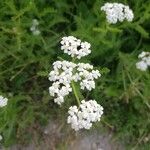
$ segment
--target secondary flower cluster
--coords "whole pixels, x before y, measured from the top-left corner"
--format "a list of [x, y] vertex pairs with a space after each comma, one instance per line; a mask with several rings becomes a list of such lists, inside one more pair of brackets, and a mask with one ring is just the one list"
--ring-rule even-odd
[[93, 70], [93, 66], [87, 63], [86, 64], [84, 63], [79, 63], [77, 66], [77, 72], [74, 77], [73, 76], [74, 81], [80, 81], [80, 86], [82, 90], [86, 89], [90, 91], [95, 88], [95, 83], [94, 79], [99, 79], [97, 78], [101, 76], [101, 75], [98, 70]]
[[86, 102], [85, 100], [82, 100], [79, 108], [76, 107], [78, 106], [72, 106], [70, 107], [68, 112], [69, 114], [67, 122], [72, 125], [70, 126], [76, 131], [80, 130], [78, 129], [84, 129], [82, 128], [89, 129], [90, 129], [92, 125], [93, 122], [100, 121], [100, 119], [103, 113], [103, 107], [101, 105], [97, 104], [98, 103], [94, 100], [90, 100]]
[[74, 63], [66, 61], [57, 61], [53, 63], [53, 68], [54, 70], [49, 73], [49, 80], [53, 82], [52, 86], [49, 87], [49, 91], [50, 95], [55, 97], [54, 102], [60, 105], [64, 102], [64, 97], [69, 94], [72, 90], [71, 86], [70, 86], [72, 78], [73, 70], [76, 66]]
[[106, 15], [106, 20], [107, 18], [108, 23], [112, 24], [116, 24], [118, 21], [123, 22], [125, 19], [130, 22], [133, 20], [134, 16], [133, 11], [128, 7], [130, 6], [127, 6], [121, 3], [105, 3], [105, 5], [100, 8], [102, 9], [100, 10], [105, 11]]
[[[74, 84], [76, 82], [78, 82], [82, 90], [86, 90], [85, 89], [90, 91], [95, 88], [95, 79], [96, 79], [101, 76], [101, 75], [98, 70], [94, 70], [92, 65], [91, 65], [87, 63], [75, 63], [63, 60], [64, 61], [57, 61], [53, 63], [53, 69], [49, 74], [49, 80], [54, 83], [49, 87], [49, 91], [50, 95], [54, 97], [54, 102], [60, 105], [64, 102], [64, 97], [68, 95], [69, 95], [69, 93], [73, 91], [78, 102], [79, 106], [79, 108], [76, 106], [72, 106], [70, 107], [68, 112], [69, 114], [68, 118], [68, 122], [75, 131], [85, 128], [86, 129], [90, 129], [92, 125], [93, 122], [100, 121], [101, 116], [103, 113], [103, 107], [100, 105], [94, 100], [90, 100], [86, 102], [82, 100], [80, 105], [80, 101], [78, 98]], [[72, 57], [78, 58], [78, 59], [91, 53], [90, 47], [91, 45], [87, 42], [81, 42], [81, 40], [76, 38], [72, 36], [67, 36], [69, 37], [63, 37], [61, 43], [61, 50], [63, 50], [65, 54], [66, 53]]]
[[142, 71], [146, 71], [150, 65], [150, 52], [147, 52], [143, 51], [140, 55], [139, 53], [138, 59], [139, 57], [140, 61], [136, 63], [136, 68]]
[[79, 80], [81, 89], [86, 89], [90, 91], [95, 88], [95, 83], [94, 79], [96, 79], [101, 76], [98, 70], [93, 70], [93, 66], [89, 64], [84, 63], [80, 63], [76, 64], [68, 61], [57, 61], [53, 63], [53, 69], [49, 74], [49, 80], [53, 82], [52, 86], [49, 87], [49, 92], [51, 96], [55, 97], [54, 100], [54, 102], [60, 105], [64, 102], [64, 97], [70, 93], [72, 91], [71, 84], [72, 81], [77, 82], [78, 82]]
[[40, 32], [38, 28], [39, 23], [37, 19], [33, 19], [32, 23], [32, 27], [31, 25], [30, 30], [33, 34], [34, 35], [39, 35], [40, 33]]
[[0, 107], [3, 107], [7, 105], [8, 99], [0, 95]]
[[61, 41], [61, 50], [65, 51], [63, 52], [71, 56], [72, 57], [77, 57], [79, 60], [82, 56], [83, 57], [91, 53], [90, 47], [91, 47], [90, 43], [86, 42], [81, 42], [81, 40], [76, 38], [72, 36], [67, 36], [69, 37], [63, 37]]

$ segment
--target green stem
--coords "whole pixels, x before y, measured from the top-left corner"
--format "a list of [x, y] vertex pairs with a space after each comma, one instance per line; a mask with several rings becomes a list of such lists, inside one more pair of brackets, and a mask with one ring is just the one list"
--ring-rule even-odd
[[76, 90], [73, 80], [71, 83], [73, 91], [74, 94], [78, 104], [80, 107], [80, 101]]
[[147, 101], [147, 100], [139, 90], [138, 87], [137, 89], [133, 81], [132, 80], [132, 79], [129, 73], [127, 71], [127, 75], [132, 85], [135, 89], [135, 90], [138, 94], [143, 100], [143, 101], [147, 106], [150, 110], [150, 105]]
[[76, 57], [72, 58], [72, 62], [74, 63], [75, 62], [75, 58]]
[[139, 138], [137, 143], [136, 144], [132, 149], [132, 150], [136, 150], [139, 144], [142, 142], [146, 135], [146, 134], [145, 132], [142, 136], [142, 137]]
[[44, 48], [47, 52], [47, 45], [45, 40], [41, 35], [41, 39], [43, 43], [44, 47]]
[[114, 129], [114, 126], [113, 126], [106, 121], [107, 120], [102, 119], [101, 122], [105, 124], [107, 126], [112, 130]]
[[64, 59], [58, 56], [57, 58], [62, 61], [64, 61]]

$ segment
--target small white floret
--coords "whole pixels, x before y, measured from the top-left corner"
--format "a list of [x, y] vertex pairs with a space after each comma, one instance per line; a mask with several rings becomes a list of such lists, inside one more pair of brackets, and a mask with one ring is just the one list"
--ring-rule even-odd
[[140, 60], [140, 61], [136, 63], [136, 68], [142, 71], [146, 71], [150, 65], [150, 52], [144, 52], [144, 51], [140, 53], [138, 57]]
[[0, 96], [0, 107], [3, 107], [7, 105], [8, 99], [3, 97], [4, 96]]

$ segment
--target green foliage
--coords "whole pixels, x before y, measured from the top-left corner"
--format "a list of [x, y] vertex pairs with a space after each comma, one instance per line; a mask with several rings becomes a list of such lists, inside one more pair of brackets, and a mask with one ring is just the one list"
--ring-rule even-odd
[[[104, 106], [104, 119], [112, 125], [118, 138], [126, 142], [124, 144], [134, 148], [149, 149], [150, 143], [143, 141], [146, 137], [150, 139], [149, 135], [150, 131], [150, 71], [142, 72], [136, 69], [135, 64], [137, 61], [137, 56], [142, 50], [150, 51], [149, 37], [150, 29], [150, 5], [149, 0], [121, 0], [117, 1], [130, 5], [133, 10], [135, 15], [134, 22], [131, 23], [125, 22], [114, 25], [107, 24], [104, 13], [100, 11], [100, 7], [107, 1], [101, 0], [54, 0], [50, 1], [46, 0], [26, 0], [22, 1], [12, 0], [5, 0], [0, 2], [0, 84], [0, 93], [9, 98], [8, 106], [0, 109], [0, 132], [4, 138], [3, 143], [6, 147], [17, 142], [30, 141], [32, 133], [32, 127], [36, 124], [45, 125], [49, 117], [56, 116], [56, 107], [48, 93], [48, 88], [50, 84], [47, 78], [48, 73], [51, 69], [53, 61], [57, 60], [58, 56], [69, 58], [60, 51], [59, 41], [63, 35], [73, 35], [78, 37], [91, 43], [92, 47], [92, 52], [90, 56], [83, 59], [83, 61], [89, 61], [94, 65], [101, 70], [102, 76], [97, 83], [97, 87], [89, 97], [95, 98], [100, 104]], [[42, 33], [38, 36], [34, 36], [30, 30], [32, 22], [35, 18], [39, 20], [39, 29]], [[72, 96], [70, 96], [67, 103], [71, 103]], [[30, 128], [31, 132], [27, 132]]]

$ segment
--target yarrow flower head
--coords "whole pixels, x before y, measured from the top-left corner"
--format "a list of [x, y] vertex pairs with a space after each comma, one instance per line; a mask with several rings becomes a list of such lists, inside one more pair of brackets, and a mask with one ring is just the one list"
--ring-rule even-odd
[[[53, 63], [53, 69], [49, 74], [49, 79], [52, 83], [53, 84], [49, 87], [49, 91], [50, 95], [54, 97], [54, 102], [58, 104], [59, 105], [61, 105], [64, 101], [65, 96], [69, 95], [69, 93], [73, 92], [78, 103], [79, 107], [75, 106], [71, 106], [68, 111], [69, 115], [68, 117], [68, 121], [67, 121], [75, 131], [77, 131], [84, 128], [85, 129], [89, 129], [92, 127], [92, 123], [98, 121], [100, 121], [101, 116], [103, 113], [103, 107], [100, 105], [94, 100], [90, 100], [86, 102], [84, 99], [80, 103], [80, 99], [76, 90], [76, 88], [75, 84], [79, 83], [81, 90], [86, 90], [90, 91], [95, 88], [95, 79], [98, 79], [101, 75], [99, 71], [92, 68], [95, 68], [91, 65], [87, 63], [75, 63], [75, 58], [74, 61], [70, 62], [65, 60], [61, 61], [57, 61]], [[87, 42], [81, 42], [81, 40], [76, 38], [72, 36], [70, 36], [62, 38], [61, 45], [61, 50], [64, 50], [64, 53], [66, 53], [72, 57], [78, 58], [78, 59], [91, 53], [90, 47], [91, 45]]]
[[31, 25], [30, 30], [33, 34], [34, 35], [39, 35], [40, 33], [39, 28], [38, 30], [39, 23], [37, 19], [33, 19], [32, 22], [32, 27]]
[[64, 97], [69, 94], [72, 90], [71, 86], [70, 85], [72, 79], [73, 69], [77, 66], [74, 63], [66, 61], [57, 61], [53, 63], [53, 66], [54, 70], [49, 73], [49, 80], [53, 82], [52, 86], [49, 87], [49, 91], [50, 95], [55, 97], [54, 102], [60, 105], [64, 102]]
[[100, 105], [94, 100], [90, 100], [88, 101], [82, 100], [80, 105], [79, 108], [76, 106], [72, 106], [70, 107], [68, 112], [69, 114], [67, 121], [75, 131], [77, 131], [81, 129], [90, 129], [92, 127], [92, 123], [98, 121], [100, 121], [101, 117], [103, 113], [103, 107]]
[[98, 70], [93, 70], [93, 66], [87, 63], [86, 64], [84, 63], [80, 63], [76, 66], [78, 66], [77, 70], [78, 72], [74, 77], [75, 81], [79, 81], [78, 80], [80, 81], [80, 85], [81, 89], [84, 89], [82, 90], [86, 89], [90, 91], [95, 88], [95, 83], [94, 79], [99, 79], [97, 78], [101, 76], [101, 75]]
[[91, 47], [90, 43], [86, 42], [82, 42], [81, 40], [76, 38], [77, 37], [71, 36], [67, 36], [69, 37], [63, 37], [60, 43], [61, 43], [61, 50], [65, 51], [63, 52], [71, 56], [72, 57], [77, 57], [79, 59], [82, 57], [89, 55], [91, 52], [90, 47]]
[[3, 97], [4, 96], [0, 96], [0, 107], [3, 107], [7, 105], [8, 99]]
[[55, 97], [54, 102], [60, 105], [64, 102], [64, 97], [68, 95], [69, 95], [70, 92], [72, 92], [71, 82], [79, 82], [80, 84], [81, 89], [86, 89], [90, 91], [95, 88], [95, 83], [94, 79], [96, 79], [101, 76], [101, 75], [98, 70], [93, 70], [93, 66], [87, 63], [80, 63], [76, 64], [68, 61], [57, 61], [53, 63], [53, 70], [49, 74], [49, 80], [53, 82], [52, 86], [49, 87], [49, 92], [51, 96]]
[[133, 11], [128, 7], [130, 6], [127, 6], [121, 3], [105, 3], [105, 5], [100, 8], [102, 9], [100, 10], [105, 11], [106, 15], [106, 20], [107, 18], [108, 23], [112, 24], [116, 24], [118, 21], [123, 22], [125, 19], [130, 22], [133, 20], [134, 16]]
[[143, 51], [140, 55], [139, 53], [138, 59], [139, 57], [140, 61], [136, 63], [136, 68], [142, 71], [146, 71], [150, 65], [150, 52], [147, 52]]

